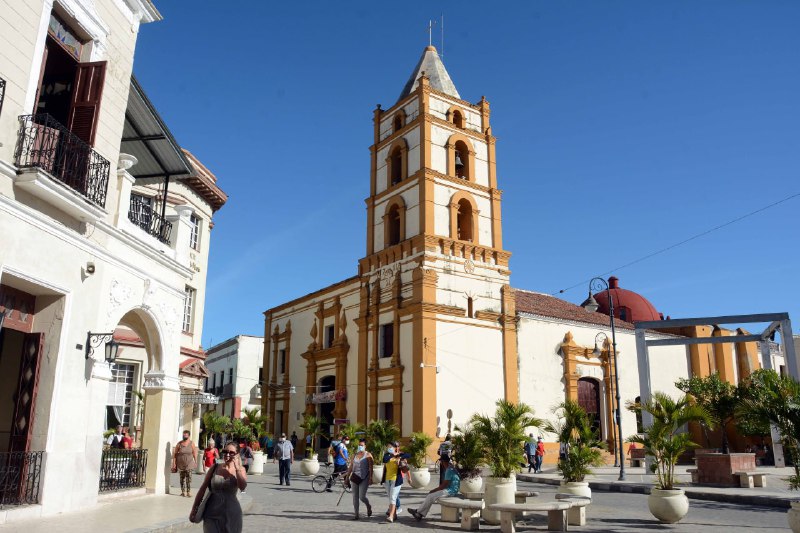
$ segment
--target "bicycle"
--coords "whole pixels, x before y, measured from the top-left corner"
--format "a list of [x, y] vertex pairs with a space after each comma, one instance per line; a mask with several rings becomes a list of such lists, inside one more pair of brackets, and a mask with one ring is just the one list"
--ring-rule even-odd
[[311, 480], [313, 492], [320, 493], [329, 490], [333, 491], [336, 486], [342, 489], [346, 492], [350, 493], [352, 489], [350, 484], [345, 482], [346, 477], [343, 472], [327, 475], [317, 475]]

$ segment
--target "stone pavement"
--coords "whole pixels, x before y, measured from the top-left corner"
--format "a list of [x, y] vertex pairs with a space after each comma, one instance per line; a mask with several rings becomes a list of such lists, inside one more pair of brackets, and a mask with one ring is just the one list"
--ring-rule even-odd
[[[686, 470], [692, 466], [678, 465], [676, 469], [676, 476], [687, 496], [691, 499], [776, 507], [788, 509], [791, 501], [800, 499], [800, 493], [789, 490], [785, 479], [795, 471], [791, 468], [759, 467], [757, 472], [767, 474], [767, 486], [762, 488], [709, 487], [691, 484], [691, 476]], [[626, 466], [626, 481], [618, 481], [619, 469], [612, 467], [602, 467], [594, 469], [594, 474], [586, 478], [594, 491], [603, 491], [648, 494], [654, 482], [654, 476], [646, 474], [644, 467], [630, 468]], [[518, 479], [531, 482], [552, 485], [559, 485], [561, 478], [553, 466], [539, 474], [519, 474]]]

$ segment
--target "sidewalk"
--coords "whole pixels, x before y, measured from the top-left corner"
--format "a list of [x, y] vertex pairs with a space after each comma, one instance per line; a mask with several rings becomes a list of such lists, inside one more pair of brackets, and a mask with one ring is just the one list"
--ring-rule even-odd
[[[693, 499], [784, 508], [790, 508], [790, 502], [800, 499], [800, 492], [789, 490], [785, 479], [795, 471], [791, 468], [759, 467], [757, 472], [767, 474], [767, 483], [765, 488], [710, 487], [691, 484], [691, 475], [686, 471], [693, 466], [678, 465], [676, 469], [676, 477], [680, 488], [684, 489], [688, 498]], [[644, 467], [626, 467], [626, 481], [618, 481], [619, 468], [611, 467], [601, 467], [594, 469], [594, 473], [586, 478], [592, 490], [611, 492], [625, 492], [643, 494], [649, 494], [656, 476], [645, 474]], [[552, 485], [558, 485], [562, 480], [556, 469], [552, 467], [546, 471], [538, 474], [520, 473], [517, 478], [524, 481]]]

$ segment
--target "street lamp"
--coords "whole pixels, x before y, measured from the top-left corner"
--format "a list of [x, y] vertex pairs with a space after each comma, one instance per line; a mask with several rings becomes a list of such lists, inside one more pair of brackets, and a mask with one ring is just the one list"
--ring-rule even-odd
[[105, 361], [108, 363], [115, 363], [119, 348], [119, 343], [113, 339], [113, 332], [109, 333], [94, 333], [88, 332], [87, 337], [85, 356], [87, 360], [94, 357], [94, 348], [99, 347], [99, 345], [105, 343]]
[[[619, 378], [617, 356], [617, 348], [615, 334], [615, 322], [613, 301], [609, 285], [606, 280], [600, 277], [595, 277], [590, 281], [588, 298], [583, 302], [582, 307], [592, 312], [596, 312], [600, 307], [593, 295], [593, 292], [599, 292], [605, 290], [608, 298], [609, 312], [612, 338], [611, 338], [614, 369], [614, 382], [616, 406], [616, 411], [615, 415], [618, 434], [619, 469], [620, 467], [619, 480], [626, 480], [625, 471], [623, 436], [621, 421], [621, 402], [619, 384]], [[596, 336], [595, 353], [599, 352]]]

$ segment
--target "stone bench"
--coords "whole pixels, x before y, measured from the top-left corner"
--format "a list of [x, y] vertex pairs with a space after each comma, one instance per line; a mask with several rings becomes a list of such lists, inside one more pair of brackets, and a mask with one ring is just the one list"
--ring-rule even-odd
[[548, 516], [548, 531], [568, 531], [568, 510], [572, 507], [572, 503], [565, 501], [554, 501], [550, 502], [516, 504], [493, 504], [489, 506], [490, 510], [499, 512], [500, 516], [501, 533], [515, 533], [518, 514], [526, 514], [534, 512], [547, 512]]
[[738, 477], [739, 481], [740, 487], [745, 488], [762, 487], [766, 487], [766, 474], [749, 472], [737, 472], [733, 475]]
[[695, 483], [699, 483], [699, 476], [698, 469], [694, 468], [695, 469], [687, 469], [687, 474], [688, 472], [691, 476], [691, 482], [697, 484]]
[[[515, 491], [515, 503], [526, 503], [527, 498], [534, 497], [538, 497], [540, 493], [533, 491]], [[473, 500], [482, 500], [484, 497], [484, 491], [478, 492], [466, 492], [462, 494], [466, 499]]]
[[482, 499], [479, 501], [454, 497], [447, 497], [437, 500], [441, 507], [441, 517], [444, 522], [459, 522], [459, 510], [461, 515], [461, 529], [471, 531], [479, 529], [480, 519], [480, 512], [484, 507], [484, 503]]
[[591, 503], [592, 499], [588, 497], [565, 493], [557, 493], [555, 496], [556, 500], [569, 502], [572, 505], [568, 512], [568, 525], [582, 526], [586, 524], [586, 507]]

